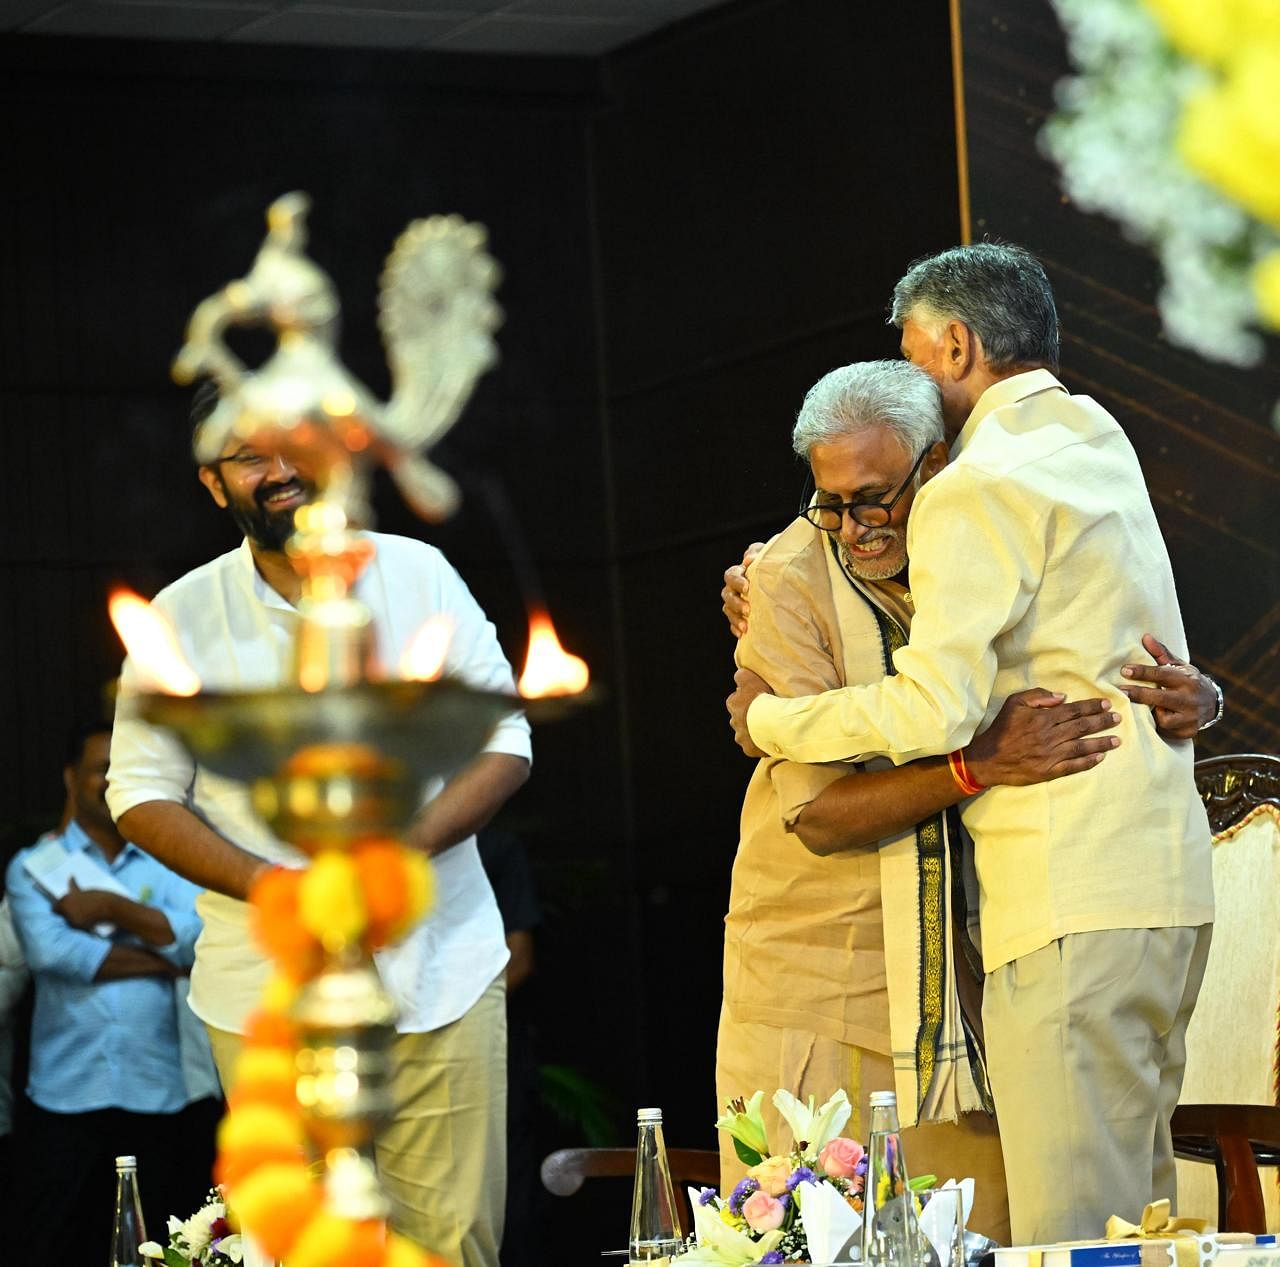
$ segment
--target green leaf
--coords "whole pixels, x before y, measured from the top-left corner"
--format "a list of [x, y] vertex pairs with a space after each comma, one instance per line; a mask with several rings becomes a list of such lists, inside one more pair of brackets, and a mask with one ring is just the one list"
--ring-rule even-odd
[[763, 1160], [762, 1155], [735, 1137], [731, 1137], [737, 1157], [746, 1165], [750, 1167], [757, 1165]]
[[937, 1186], [937, 1175], [933, 1174], [928, 1174], [911, 1178], [908, 1182], [908, 1188], [913, 1191], [920, 1191]]
[[184, 1257], [175, 1249], [171, 1246], [167, 1246], [164, 1251], [164, 1262], [167, 1267], [189, 1267], [189, 1260]]

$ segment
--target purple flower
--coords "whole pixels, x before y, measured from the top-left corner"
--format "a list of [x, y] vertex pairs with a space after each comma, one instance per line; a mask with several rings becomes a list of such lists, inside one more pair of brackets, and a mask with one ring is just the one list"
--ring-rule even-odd
[[868, 1169], [868, 1158], [864, 1155], [855, 1167], [855, 1175], [860, 1176], [865, 1176]]
[[740, 1181], [733, 1190], [729, 1199], [729, 1210], [735, 1215], [741, 1215], [743, 1203], [754, 1192], [760, 1189], [760, 1184], [756, 1179], [748, 1177]]
[[716, 1195], [715, 1189], [710, 1187], [702, 1187], [698, 1197], [698, 1205], [705, 1206], [711, 1203], [714, 1199]]
[[783, 1264], [785, 1261], [783, 1254], [779, 1251], [774, 1250], [768, 1253], [757, 1262], [761, 1265], [770, 1265]]
[[786, 1190], [791, 1193], [800, 1183], [805, 1182], [813, 1183], [817, 1181], [813, 1170], [805, 1166], [799, 1166], [793, 1171], [786, 1184]]

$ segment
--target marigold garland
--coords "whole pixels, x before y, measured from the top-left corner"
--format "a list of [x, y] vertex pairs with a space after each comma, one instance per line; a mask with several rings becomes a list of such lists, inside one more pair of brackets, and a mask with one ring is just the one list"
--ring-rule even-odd
[[300, 986], [320, 972], [327, 956], [357, 944], [368, 953], [399, 940], [425, 913], [433, 900], [434, 879], [426, 857], [390, 839], [366, 839], [349, 851], [323, 849], [305, 870], [274, 869], [263, 876], [250, 894], [252, 932], [277, 967], [259, 1009], [249, 1018], [229, 1100], [229, 1113], [219, 1128], [216, 1174], [248, 1230], [268, 1254], [295, 1267], [449, 1267], [443, 1259], [426, 1252], [378, 1222], [348, 1220], [326, 1209], [323, 1186], [307, 1162], [304, 1122], [294, 1092], [296, 1032], [287, 1012]]

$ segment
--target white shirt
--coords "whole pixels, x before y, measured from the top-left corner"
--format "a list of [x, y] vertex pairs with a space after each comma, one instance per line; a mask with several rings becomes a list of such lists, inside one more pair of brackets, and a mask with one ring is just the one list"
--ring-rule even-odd
[[[458, 1020], [477, 1000], [508, 960], [502, 922], [472, 836], [435, 857], [435, 908], [401, 943], [376, 955], [377, 969], [399, 1008], [398, 1028], [403, 1032], [426, 1032]], [[187, 574], [158, 594], [152, 604], [170, 618], [188, 662], [210, 690], [246, 690], [279, 687], [286, 679], [299, 613], [258, 574], [248, 543]], [[485, 690], [514, 691], [512, 674], [492, 626], [456, 572], [437, 549], [407, 538], [367, 533], [377, 552], [354, 589], [371, 610], [382, 662], [393, 665], [425, 619], [445, 611], [457, 622], [444, 671]], [[109, 774], [108, 805], [117, 819], [136, 805], [156, 800], [183, 803], [227, 839], [259, 857], [289, 866], [305, 866], [305, 857], [273, 836], [251, 809], [247, 786], [198, 766], [172, 735], [136, 717], [137, 671], [127, 658], [122, 671]], [[247, 903], [206, 891], [196, 905], [204, 922], [191, 979], [190, 1006], [197, 1015], [215, 1028], [241, 1033], [248, 1013], [257, 1006], [271, 967], [249, 935]], [[529, 725], [521, 712], [501, 719], [484, 750], [531, 759]], [[424, 790], [424, 800], [437, 794], [444, 783], [436, 778]]]
[[1025, 787], [996, 786], [965, 802], [961, 812], [976, 845], [984, 964], [988, 971], [1071, 933], [1114, 928], [1196, 926], [1213, 920], [1210, 837], [1206, 816], [1193, 782], [1193, 744], [1161, 739], [1149, 707], [1130, 704], [1120, 691], [1122, 664], [1147, 660], [1140, 637], [1150, 631], [1183, 657], [1187, 653], [1171, 568], [1135, 453], [1115, 419], [1088, 397], [1069, 395], [1049, 371], [1038, 370], [1001, 380], [982, 394], [953, 448], [953, 462], [920, 489], [908, 522], [910, 577], [916, 612], [908, 645], [893, 655], [897, 673], [881, 682], [799, 699], [756, 698], [748, 713], [750, 733], [762, 750], [798, 761], [819, 762], [886, 754], [899, 763], [960, 748], [993, 719], [1007, 696], [1032, 686], [1065, 692], [1069, 698], [1106, 697], [1120, 716], [1120, 746], [1085, 773]]

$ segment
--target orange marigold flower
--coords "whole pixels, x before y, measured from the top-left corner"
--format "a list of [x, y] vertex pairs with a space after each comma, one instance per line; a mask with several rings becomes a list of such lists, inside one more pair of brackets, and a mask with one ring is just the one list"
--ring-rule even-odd
[[246, 1046], [251, 1045], [255, 1047], [275, 1047], [293, 1050], [296, 1038], [294, 1025], [287, 1017], [270, 1011], [258, 1010], [251, 1014], [246, 1024], [245, 1039]]
[[320, 969], [323, 957], [320, 943], [304, 924], [300, 915], [300, 892], [305, 872], [283, 868], [275, 868], [264, 875], [255, 883], [251, 892], [250, 926], [255, 939], [279, 966], [297, 980], [306, 980]]
[[402, 858], [403, 847], [394, 841], [368, 841], [357, 847], [352, 854], [369, 919], [368, 941], [371, 948], [387, 944], [392, 929], [403, 919], [408, 898], [405, 868]]
[[295, 1240], [320, 1209], [323, 1199], [322, 1187], [310, 1177], [306, 1165], [300, 1163], [264, 1165], [235, 1186], [232, 1198], [244, 1227], [270, 1257], [281, 1258], [288, 1256]]

